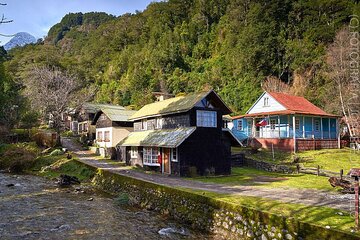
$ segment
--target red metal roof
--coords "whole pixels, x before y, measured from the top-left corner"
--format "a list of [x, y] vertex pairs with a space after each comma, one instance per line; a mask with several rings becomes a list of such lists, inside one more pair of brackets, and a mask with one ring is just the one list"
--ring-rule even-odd
[[312, 115], [321, 116], [338, 117], [337, 115], [329, 114], [313, 104], [303, 97], [296, 96], [282, 93], [272, 92], [268, 92], [269, 96], [270, 95], [277, 101], [286, 108], [286, 110], [269, 112], [265, 112], [249, 114], [242, 115], [233, 117], [233, 119], [236, 119], [244, 117], [264, 116], [271, 115], [284, 115], [293, 114]]

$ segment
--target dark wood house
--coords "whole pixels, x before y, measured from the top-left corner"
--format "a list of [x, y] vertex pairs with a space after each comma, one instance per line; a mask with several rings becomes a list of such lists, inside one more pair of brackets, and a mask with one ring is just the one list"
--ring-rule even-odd
[[133, 115], [129, 119], [134, 121], [134, 132], [130, 133], [128, 137], [119, 142], [118, 148], [126, 149], [127, 154], [123, 154], [123, 160], [132, 165], [138, 165], [147, 167], [165, 174], [170, 174], [182, 176], [190, 175], [195, 172], [200, 175], [207, 174], [230, 174], [231, 170], [231, 145], [240, 145], [239, 142], [229, 130], [223, 128], [223, 123], [222, 116], [232, 112], [214, 91], [205, 92], [172, 98], [162, 101], [146, 105]]

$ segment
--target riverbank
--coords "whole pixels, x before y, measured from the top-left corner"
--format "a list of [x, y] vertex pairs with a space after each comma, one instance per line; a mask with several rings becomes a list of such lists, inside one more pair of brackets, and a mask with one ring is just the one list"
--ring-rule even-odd
[[212, 239], [211, 236], [190, 231], [184, 229], [184, 235], [173, 233], [166, 235], [159, 235], [160, 229], [181, 229], [185, 226], [175, 221], [170, 220], [164, 215], [156, 214], [152, 211], [137, 208], [122, 206], [111, 196], [88, 186], [77, 186], [69, 188], [58, 188], [54, 181], [31, 175], [13, 175], [0, 173], [0, 239], [197, 239]]

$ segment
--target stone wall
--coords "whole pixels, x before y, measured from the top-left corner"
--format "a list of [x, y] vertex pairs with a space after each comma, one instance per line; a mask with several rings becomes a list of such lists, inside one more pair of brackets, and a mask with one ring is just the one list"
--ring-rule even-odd
[[232, 155], [232, 162], [234, 167], [250, 167], [270, 172], [289, 173], [294, 173], [297, 169], [293, 166], [280, 165], [267, 162], [250, 159], [245, 157], [244, 154], [238, 154], [236, 155]]
[[216, 238], [221, 236], [226, 239], [322, 239], [357, 239], [353, 236], [339, 231], [331, 230], [301, 222], [291, 218], [287, 218], [246, 207], [223, 202], [205, 196], [144, 181], [116, 174], [107, 171], [99, 170], [93, 180], [93, 182], [96, 186], [112, 194], [127, 193], [132, 203], [147, 209], [156, 211], [166, 215], [192, 227], [192, 228], [214, 234]]

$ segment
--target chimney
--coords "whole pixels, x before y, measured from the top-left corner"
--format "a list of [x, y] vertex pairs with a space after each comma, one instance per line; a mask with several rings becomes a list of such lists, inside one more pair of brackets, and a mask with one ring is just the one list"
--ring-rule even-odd
[[174, 95], [173, 94], [169, 94], [164, 92], [153, 92], [153, 94], [155, 97], [157, 102], [161, 101], [174, 97]]

